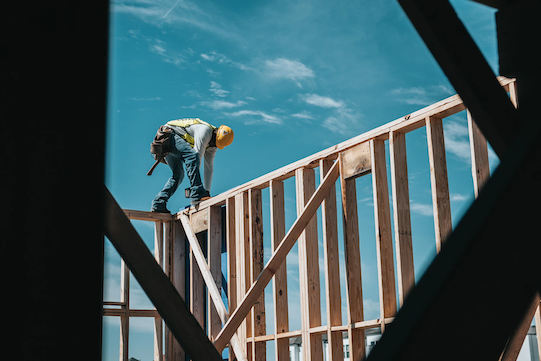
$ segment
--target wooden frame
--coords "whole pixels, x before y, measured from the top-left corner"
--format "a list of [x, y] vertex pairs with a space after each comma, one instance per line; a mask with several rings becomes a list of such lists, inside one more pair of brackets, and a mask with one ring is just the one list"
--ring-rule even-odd
[[[229, 344], [231, 360], [235, 355], [238, 360], [264, 360], [266, 356], [266, 342], [274, 340], [276, 354], [281, 361], [289, 359], [289, 338], [302, 337], [303, 354], [314, 360], [323, 360], [322, 335], [327, 333], [330, 360], [343, 360], [342, 333], [347, 332], [350, 345], [350, 359], [365, 358], [365, 331], [377, 327], [383, 332], [393, 320], [398, 308], [396, 291], [398, 287], [398, 301], [401, 306], [415, 284], [406, 148], [406, 134], [425, 125], [430, 166], [437, 250], [452, 230], [442, 119], [465, 109], [461, 99], [454, 96], [249, 182], [175, 215], [168, 215], [130, 210], [123, 211], [127, 218], [155, 222], [155, 263], [161, 267], [183, 297], [186, 277], [183, 273], [186, 257], [190, 258], [189, 297], [192, 313], [202, 327], [206, 318], [207, 336], [219, 353]], [[356, 178], [370, 173], [372, 178], [380, 306], [380, 319], [365, 320], [361, 272], [359, 219], [357, 209]], [[183, 359], [184, 351], [172, 338], [167, 327], [162, 331], [161, 317], [157, 310], [129, 310], [129, 271], [123, 266], [121, 302], [105, 302], [104, 305], [121, 308], [104, 310], [104, 316], [121, 316], [121, 361], [127, 360], [129, 317], [152, 317], [156, 319], [156, 358], [166, 361]], [[289, 330], [287, 271], [285, 257], [299, 239], [299, 262], [301, 317], [301, 330]], [[468, 111], [472, 160], [472, 175], [476, 197], [489, 176], [487, 143]], [[298, 218], [287, 233], [285, 227], [284, 180], [295, 176]], [[340, 281], [338, 221], [335, 183], [340, 179], [345, 269], [346, 300], [340, 298]], [[261, 190], [268, 187], [270, 195], [270, 222], [272, 254], [267, 264], [263, 264], [263, 203]], [[274, 334], [266, 334], [264, 288], [273, 279]], [[221, 268], [221, 238], [226, 238], [228, 298], [228, 310], [221, 297], [222, 279]], [[320, 264], [316, 211], [321, 207], [323, 264]], [[514, 79], [499, 78], [516, 105]], [[385, 141], [389, 141], [392, 203], [389, 196]], [[323, 326], [320, 298], [321, 292], [325, 292], [327, 324]], [[342, 323], [342, 303], [346, 303], [347, 323]], [[325, 285], [320, 285], [319, 268], [325, 271]], [[320, 186], [316, 189], [315, 168], [319, 168]], [[393, 257], [393, 235], [396, 246], [396, 265]], [[165, 336], [165, 349], [161, 350], [161, 340]], [[220, 218], [225, 205], [225, 222]]]

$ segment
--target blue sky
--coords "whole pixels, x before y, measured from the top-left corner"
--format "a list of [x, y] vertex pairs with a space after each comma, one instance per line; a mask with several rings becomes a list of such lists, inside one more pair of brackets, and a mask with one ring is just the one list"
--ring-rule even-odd
[[[149, 144], [159, 126], [170, 120], [185, 117], [199, 117], [215, 125], [228, 124], [235, 132], [235, 143], [217, 153], [211, 195], [217, 194], [454, 94], [454, 90], [396, 1], [246, 1], [120, 0], [111, 2], [106, 177], [106, 184], [121, 206], [128, 209], [149, 210], [151, 201], [170, 175], [169, 167], [160, 164], [151, 178], [144, 175], [153, 162], [149, 152]], [[419, 277], [435, 253], [428, 159], [424, 129], [408, 133], [407, 140], [416, 272]], [[463, 112], [444, 120], [453, 220], [455, 224], [473, 199], [466, 116]], [[362, 176], [357, 182], [358, 190], [366, 319], [379, 318], [371, 178]], [[451, 2], [496, 74], [498, 69], [494, 14], [492, 9], [469, 1], [458, 0]], [[132, 320], [130, 355], [145, 361], [152, 360], [152, 320]], [[105, 295], [107, 300], [119, 300], [119, 258], [107, 240]], [[104, 360], [118, 360], [118, 319], [108, 317], [104, 325]], [[286, 184], [286, 215], [289, 226], [295, 217], [294, 184], [290, 180]], [[132, 284], [132, 306], [142, 308], [152, 307], [134, 280]], [[152, 249], [152, 224], [134, 222], [137, 229]], [[179, 191], [169, 202], [169, 209], [174, 212], [189, 203]], [[293, 269], [297, 262], [296, 246], [286, 261]], [[293, 286], [298, 281], [298, 270], [290, 269], [288, 275]], [[300, 329], [300, 320], [291, 317], [290, 330]], [[269, 231], [265, 228], [266, 249], [270, 248]], [[498, 159], [491, 153], [492, 169]], [[267, 328], [272, 332], [269, 309]], [[179, 189], [188, 187], [187, 179]]]

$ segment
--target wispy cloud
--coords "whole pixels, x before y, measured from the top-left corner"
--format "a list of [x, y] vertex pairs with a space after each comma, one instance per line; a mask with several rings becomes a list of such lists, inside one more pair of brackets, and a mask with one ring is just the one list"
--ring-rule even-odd
[[302, 88], [302, 86], [299, 81], [306, 78], [314, 78], [315, 76], [313, 71], [301, 62], [296, 60], [292, 60], [284, 58], [278, 58], [274, 60], [266, 60], [264, 63], [264, 68], [263, 73], [268, 76], [272, 78], [282, 78], [289, 79], [295, 82], [298, 86]]
[[418, 214], [422, 216], [433, 216], [433, 208], [432, 204], [424, 204], [411, 201], [410, 204], [410, 208], [411, 212]]
[[234, 103], [226, 101], [220, 100], [214, 100], [212, 101], [204, 101], [199, 103], [199, 104], [204, 106], [209, 107], [215, 110], [225, 109], [229, 109], [241, 106], [248, 104], [247, 103], [243, 101], [238, 101]]
[[437, 86], [417, 87], [411, 87], [405, 88], [401, 87], [391, 90], [390, 94], [398, 101], [406, 104], [417, 105], [425, 106], [435, 102], [453, 94], [453, 91], [447, 87], [443, 85], [435, 85]]
[[342, 101], [338, 101], [333, 99], [329, 97], [322, 96], [315, 94], [306, 94], [301, 96], [301, 99], [307, 103], [313, 105], [320, 107], [327, 108], [340, 108], [344, 107], [344, 103]]
[[241, 110], [236, 112], [230, 113], [224, 113], [224, 115], [232, 117], [251, 117], [244, 123], [247, 125], [259, 123], [281, 124], [284, 122], [276, 116], [268, 114], [262, 111], [246, 110]]
[[214, 93], [216, 96], [221, 97], [226, 97], [229, 92], [221, 88], [221, 85], [213, 81], [211, 81], [211, 86], [210, 91]]
[[306, 120], [311, 120], [315, 119], [311, 114], [311, 113], [305, 110], [301, 111], [303, 112], [292, 114], [291, 116], [299, 119]]
[[173, 64], [178, 66], [186, 62], [185, 56], [177, 52], [171, 51], [166, 48], [166, 43], [159, 39], [146, 39], [149, 43], [149, 47], [150, 51], [161, 56], [162, 56], [163, 61]]
[[218, 64], [223, 64], [232, 66], [241, 70], [254, 70], [239, 62], [236, 62], [230, 59], [226, 56], [225, 55], [214, 52], [210, 52], [208, 53], [203, 53], [201, 54], [201, 58], [209, 62], [217, 63]]
[[444, 122], [444, 135], [445, 147], [447, 151], [455, 155], [462, 160], [468, 163], [471, 163], [471, 156], [470, 145], [468, 135], [468, 128], [466, 124], [462, 124], [456, 121], [448, 120]]

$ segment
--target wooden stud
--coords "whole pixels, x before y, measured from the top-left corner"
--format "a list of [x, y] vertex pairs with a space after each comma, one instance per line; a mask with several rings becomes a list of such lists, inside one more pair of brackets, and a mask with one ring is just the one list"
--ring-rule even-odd
[[410, 212], [409, 193], [407, 163], [405, 134], [403, 133], [392, 131], [389, 138], [392, 190], [394, 221], [395, 242], [396, 248], [399, 299], [400, 305], [402, 305], [408, 293], [415, 284], [414, 266]]
[[469, 111], [467, 111], [467, 115], [471, 155], [471, 164], [473, 181], [475, 198], [477, 198], [480, 191], [483, 186], [490, 177], [487, 142], [485, 138], [474, 121]]
[[[249, 287], [250, 263], [245, 261], [249, 260], [249, 238], [248, 219], [249, 215], [248, 210], [248, 202], [247, 193], [243, 192], [235, 196], [235, 214], [237, 262], [237, 305], [241, 302], [245, 296], [247, 287]], [[251, 355], [251, 350], [246, 343], [246, 338], [251, 336], [251, 318], [249, 310], [247, 316], [242, 322], [238, 330], [239, 337], [244, 351], [247, 355]]]
[[[275, 334], [289, 332], [288, 309], [287, 274], [286, 259], [278, 268], [273, 280], [274, 307], [275, 325]], [[271, 234], [271, 244], [273, 251], [277, 249], [279, 243], [285, 235], [285, 219], [284, 196], [284, 186], [282, 181], [271, 180], [270, 185], [270, 212]], [[278, 360], [289, 361], [289, 339], [275, 339], [275, 355]]]
[[535, 314], [536, 330], [536, 336], [537, 340], [538, 354], [541, 355], [541, 300], [537, 307]]
[[[337, 223], [336, 189], [334, 185], [324, 200], [321, 207], [322, 211], [322, 224], [324, 251], [325, 277], [325, 286], [327, 313], [327, 332], [329, 352], [330, 359], [334, 361], [341, 361], [344, 359], [343, 352], [343, 340], [341, 331], [335, 332], [331, 331], [331, 326], [338, 326], [342, 324], [341, 302], [340, 281], [339, 257]], [[322, 182], [329, 169], [332, 167], [333, 162], [328, 160], [320, 160], [320, 178]]]
[[[206, 296], [205, 297], [204, 282], [200, 269], [194, 257], [192, 245], [190, 247], [189, 258], [190, 278], [189, 276], [190, 284], [189, 294], [190, 298], [190, 310], [203, 329], [205, 329], [205, 309], [204, 305]], [[201, 234], [197, 237], [200, 247], [206, 240], [202, 239]]]
[[433, 200], [434, 220], [436, 243], [437, 252], [440, 251], [443, 243], [452, 230], [451, 214], [449, 194], [444, 138], [442, 119], [433, 117], [426, 117], [426, 127], [430, 167], [432, 196]]
[[[356, 190], [355, 179], [346, 180], [341, 176], [342, 210], [343, 217], [345, 262], [346, 270], [346, 288], [348, 311], [348, 337], [350, 344], [350, 360], [357, 360], [364, 359], [366, 353], [365, 336], [364, 330], [352, 328], [351, 324], [364, 321], [361, 272], [359, 233]], [[341, 154], [339, 154], [339, 162], [341, 162]]]
[[338, 162], [335, 162], [323, 181], [305, 206], [304, 210], [294, 223], [257, 278], [235, 310], [231, 314], [229, 319], [218, 336], [214, 344], [218, 350], [222, 350], [249, 312], [249, 310], [270, 281], [304, 229], [308, 224], [332, 186], [333, 186], [339, 175], [339, 171]]
[[[163, 268], [165, 273], [169, 278], [172, 283], [173, 279], [173, 230], [172, 221], [164, 222], [164, 245]], [[167, 325], [164, 325], [164, 334], [165, 340], [164, 355], [163, 357], [164, 361], [169, 361], [172, 359], [173, 351], [173, 343], [174, 339]]]
[[[207, 252], [208, 264], [217, 289], [221, 291], [222, 285], [221, 256], [222, 234], [221, 209], [220, 206], [208, 207], [208, 237]], [[211, 301], [211, 297], [209, 292], [207, 299], [207, 307], [208, 313], [207, 318], [208, 322], [208, 326], [207, 330], [211, 340], [218, 334], [222, 327], [221, 320], [214, 305]]]
[[[317, 223], [317, 217], [315, 213], [298, 240], [300, 296], [301, 306], [301, 313], [303, 357], [308, 360], [323, 360], [322, 340], [321, 335], [311, 335], [308, 330], [312, 327], [321, 326], [320, 284], [319, 279], [319, 265], [318, 246]], [[301, 168], [296, 171], [297, 203], [297, 214], [301, 215], [307, 202], [315, 190], [315, 173], [313, 169]]]
[[[383, 320], [388, 317], [393, 317], [396, 313], [396, 298], [395, 281], [392, 239], [392, 233], [390, 215], [390, 208], [386, 167], [385, 146], [384, 141], [374, 139], [370, 141], [370, 150], [372, 161], [372, 177], [374, 204], [374, 211], [378, 272], [381, 319]], [[385, 328], [385, 324], [382, 320], [382, 332]]]
[[121, 282], [120, 301], [122, 305], [121, 308], [123, 312], [120, 321], [120, 345], [119, 349], [120, 353], [119, 358], [120, 361], [128, 361], [129, 345], [129, 328], [130, 306], [130, 272], [124, 260], [121, 258]]
[[[228, 307], [229, 313], [237, 307], [237, 259], [235, 229], [235, 198], [231, 197], [226, 200], [226, 235], [227, 257], [227, 272], [228, 294]], [[232, 346], [230, 344], [229, 356], [229, 360], [233, 361], [234, 357]]]
[[[257, 277], [263, 269], [264, 264], [263, 225], [262, 202], [261, 189], [251, 189], [249, 192], [249, 225], [251, 242], [250, 243], [250, 258], [251, 264], [250, 284], [251, 286]], [[253, 337], [265, 335], [266, 331], [265, 304], [265, 299], [263, 292], [254, 304], [251, 315], [252, 317]], [[266, 358], [266, 342], [253, 342], [252, 349], [252, 360], [260, 360], [264, 361]]]
[[[159, 361], [163, 361], [163, 323], [162, 318], [158, 316], [154, 318], [154, 360]], [[159, 266], [163, 267], [163, 221], [155, 221], [154, 248], [154, 253], [155, 259]]]
[[[172, 267], [173, 265], [172, 274], [172, 282], [180, 296], [185, 300], [186, 268], [186, 247], [187, 239], [183, 228], [179, 221], [173, 221], [173, 228], [174, 233], [173, 242], [173, 258]], [[173, 342], [173, 352], [170, 361], [185, 361], [185, 352], [176, 339]]]

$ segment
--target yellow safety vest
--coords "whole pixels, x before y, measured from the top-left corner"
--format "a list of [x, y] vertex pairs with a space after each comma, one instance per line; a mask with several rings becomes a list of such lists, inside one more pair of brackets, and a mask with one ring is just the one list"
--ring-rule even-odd
[[187, 132], [184, 128], [196, 124], [201, 124], [205, 125], [209, 127], [213, 130], [217, 129], [216, 127], [204, 121], [199, 118], [182, 118], [184, 119], [173, 120], [166, 123], [167, 125], [181, 127], [184, 131], [184, 135], [179, 135], [189, 143], [191, 147], [194, 147], [194, 138], [189, 134]]

